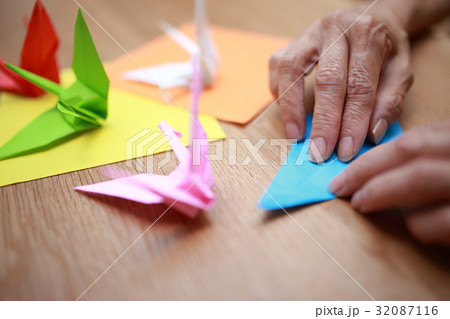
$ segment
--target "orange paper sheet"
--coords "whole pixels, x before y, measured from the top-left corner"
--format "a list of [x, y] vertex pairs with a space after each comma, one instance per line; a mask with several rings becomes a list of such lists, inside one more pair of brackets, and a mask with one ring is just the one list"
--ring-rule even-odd
[[[246, 124], [267, 106], [272, 99], [268, 86], [268, 62], [270, 55], [288, 42], [287, 38], [267, 35], [225, 27], [211, 26], [212, 34], [219, 54], [220, 62], [217, 79], [214, 85], [203, 92], [200, 113], [207, 114], [224, 121]], [[131, 56], [144, 67], [170, 62], [189, 61], [189, 55], [165, 34], [131, 52]], [[164, 102], [164, 97], [160, 89], [148, 84], [130, 81], [122, 78], [122, 72], [140, 68], [129, 56], [125, 55], [105, 65], [111, 82], [111, 86]], [[178, 104], [186, 108], [189, 106], [189, 90], [185, 88], [176, 88], [167, 90]], [[189, 23], [178, 28], [193, 39], [193, 24]]]

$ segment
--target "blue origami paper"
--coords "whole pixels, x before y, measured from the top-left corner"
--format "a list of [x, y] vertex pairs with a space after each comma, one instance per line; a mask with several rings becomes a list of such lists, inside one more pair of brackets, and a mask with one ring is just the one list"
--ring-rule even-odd
[[[332, 155], [325, 163], [319, 164], [312, 163], [308, 159], [308, 146], [312, 120], [312, 116], [310, 113], [307, 117], [306, 136], [304, 141], [292, 145], [291, 149], [286, 160], [260, 200], [258, 205], [261, 209], [270, 210], [299, 206], [332, 199], [337, 197], [328, 191], [328, 185], [331, 180], [345, 169], [351, 162], [343, 163], [339, 161], [335, 152]], [[389, 142], [402, 134], [401, 127], [397, 121], [387, 131], [381, 143]], [[374, 147], [375, 145], [369, 141], [365, 141], [357, 157]]]

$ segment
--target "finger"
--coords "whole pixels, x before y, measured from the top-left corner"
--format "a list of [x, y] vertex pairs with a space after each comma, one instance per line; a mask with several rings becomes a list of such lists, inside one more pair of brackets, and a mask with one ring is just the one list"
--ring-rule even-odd
[[406, 216], [406, 224], [412, 235], [422, 242], [429, 243], [438, 243], [450, 245], [450, 204], [445, 204], [431, 209], [413, 212]]
[[275, 99], [278, 98], [278, 84], [279, 80], [278, 75], [278, 61], [280, 56], [284, 50], [284, 48], [272, 54], [272, 55], [269, 60], [269, 87], [272, 94]]
[[324, 162], [332, 153], [336, 144], [339, 135], [342, 111], [345, 99], [347, 77], [348, 45], [345, 37], [341, 36], [344, 30], [336, 26], [340, 25], [338, 18], [331, 17], [323, 21], [323, 28], [328, 31], [324, 36], [322, 52], [317, 69], [315, 83], [315, 103], [314, 114], [311, 133], [310, 156], [310, 160], [317, 163]]
[[[299, 78], [298, 73], [285, 72], [279, 75], [279, 90], [278, 94], [279, 98], [278, 102], [287, 137], [292, 139], [303, 140], [305, 133], [305, 125], [304, 94], [304, 78]], [[285, 71], [280, 69], [280, 72]]]
[[301, 37], [285, 51], [278, 61], [278, 102], [282, 119], [286, 132], [288, 138], [303, 140], [305, 133], [305, 120], [304, 97], [304, 75], [311, 71], [314, 65], [318, 50], [318, 41], [315, 29], [311, 29]]
[[450, 161], [446, 159], [419, 158], [376, 176], [368, 181], [364, 186], [353, 195], [351, 203], [354, 208], [361, 212], [371, 212], [398, 207], [411, 207], [450, 200]]
[[350, 196], [370, 179], [376, 175], [405, 163], [412, 158], [419, 156], [450, 157], [450, 140], [448, 137], [450, 130], [450, 121], [443, 121], [416, 128], [408, 132], [403, 136], [392, 142], [378, 146], [358, 158], [347, 167], [342, 173], [337, 176], [330, 182], [329, 187], [330, 192], [342, 197]]
[[409, 46], [408, 38], [398, 47], [397, 53], [391, 58], [386, 63], [381, 74], [379, 85], [373, 110], [369, 125], [368, 136], [372, 142], [376, 144], [380, 143], [385, 134], [388, 127], [397, 120], [401, 112], [401, 108], [405, 95], [411, 86], [413, 81], [413, 77], [410, 59]]
[[369, 20], [361, 25], [355, 25], [353, 30], [350, 35], [351, 46], [350, 53], [346, 101], [344, 108], [341, 131], [339, 139], [338, 152], [339, 160], [346, 162], [352, 159], [359, 151], [366, 137], [375, 100], [380, 75], [383, 62], [390, 50], [390, 42], [387, 31], [384, 25], [374, 21], [373, 18], [368, 17]]

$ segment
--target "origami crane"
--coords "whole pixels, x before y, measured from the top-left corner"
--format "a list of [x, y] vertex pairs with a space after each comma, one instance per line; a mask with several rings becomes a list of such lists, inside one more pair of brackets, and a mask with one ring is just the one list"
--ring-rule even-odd
[[66, 89], [51, 81], [15, 66], [5, 63], [7, 67], [27, 80], [52, 93], [59, 97], [56, 106], [43, 113], [35, 119], [15, 135], [5, 144], [0, 149], [0, 160], [40, 151], [52, 147], [81, 132], [101, 126], [100, 120], [107, 119], [107, 102], [109, 86], [109, 80], [106, 74], [80, 9], [75, 23], [74, 48], [72, 67], [77, 79], [70, 87]]
[[[340, 162], [335, 151], [325, 163], [319, 164], [313, 163], [309, 161], [308, 151], [309, 147], [309, 136], [311, 129], [312, 115], [308, 114], [306, 124], [307, 124], [306, 131], [307, 135], [305, 141], [293, 145], [285, 162], [261, 198], [258, 205], [261, 208], [267, 210], [275, 210], [309, 204], [332, 199], [337, 197], [328, 191], [328, 185], [330, 181], [347, 167], [349, 163]], [[398, 122], [394, 122], [387, 131], [381, 143], [386, 143], [396, 138], [402, 134], [401, 128]], [[367, 140], [363, 145], [358, 155], [359, 156], [376, 146]]]
[[[207, 142], [207, 136], [198, 119], [198, 104], [201, 88], [201, 82], [198, 70], [198, 60], [194, 58], [193, 63], [192, 104], [191, 145], [189, 149], [185, 147], [179, 139], [182, 135], [177, 132], [168, 124], [164, 120], [160, 123], [159, 127], [168, 140], [179, 162], [178, 167], [168, 176], [143, 174], [128, 176], [101, 183], [76, 187], [75, 189], [79, 191], [106, 195], [125, 199], [146, 204], [155, 204], [162, 203], [174, 208], [192, 218], [196, 217], [200, 209], [207, 210], [211, 208], [215, 202], [214, 194], [211, 188], [215, 184], [210, 163], [205, 157], [208, 151]], [[105, 173], [111, 178], [119, 177], [114, 171], [110, 170]], [[194, 141], [206, 142], [199, 148], [194, 147]]]
[[[213, 42], [207, 17], [206, 6], [204, 0], [195, 0], [195, 35], [196, 43], [183, 33], [166, 22], [160, 22], [159, 27], [179, 45], [192, 56], [198, 56], [200, 60], [200, 69], [203, 86], [211, 86], [215, 80], [218, 60], [216, 50]], [[193, 74], [192, 64], [189, 60], [185, 62], [180, 62], [168, 63], [129, 71], [122, 73], [125, 79], [146, 83], [159, 86], [163, 88], [182, 87], [189, 87]]]
[[[36, 0], [31, 19], [27, 25], [28, 31], [22, 49], [20, 67], [55, 82], [59, 83], [58, 65], [56, 59], [56, 54], [58, 46], [58, 38], [48, 15], [40, 0]], [[3, 59], [0, 58], [0, 90], [22, 95], [33, 97], [41, 95], [44, 91], [21, 77], [4, 66]]]

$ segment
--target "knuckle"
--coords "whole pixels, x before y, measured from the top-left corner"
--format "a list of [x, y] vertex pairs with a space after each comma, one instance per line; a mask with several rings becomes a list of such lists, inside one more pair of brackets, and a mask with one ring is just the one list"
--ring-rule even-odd
[[314, 112], [313, 123], [313, 127], [315, 131], [327, 131], [330, 129], [334, 129], [337, 127], [339, 127], [338, 123], [340, 122], [340, 115], [337, 113], [333, 112], [329, 112], [329, 110], [323, 110], [325, 111], [319, 110], [321, 111], [317, 110]]
[[278, 60], [278, 69], [280, 73], [290, 73], [295, 67], [295, 63], [296, 59], [295, 55], [294, 55], [290, 53], [284, 53]]
[[389, 35], [386, 33], [380, 41], [379, 43], [381, 48], [380, 52], [383, 59], [387, 58], [392, 52], [393, 50], [392, 51], [393, 46], [392, 41]]
[[357, 127], [361, 126], [362, 121], [366, 119], [367, 118], [367, 114], [363, 108], [357, 107], [350, 107], [345, 110], [345, 126], [353, 130]]
[[319, 89], [335, 86], [340, 86], [345, 84], [345, 71], [341, 64], [335, 61], [327, 64], [322, 67], [317, 71], [316, 76], [316, 84]]
[[374, 18], [370, 15], [366, 14], [362, 16], [356, 21], [356, 22], [353, 27], [355, 32], [360, 35], [362, 34], [367, 36], [370, 32], [373, 26], [373, 22]]
[[327, 29], [334, 27], [342, 22], [345, 18], [345, 16], [349, 13], [343, 10], [339, 9], [331, 12], [327, 15], [325, 17], [322, 21], [323, 26]]
[[390, 40], [389, 32], [387, 27], [386, 24], [377, 20], [373, 20], [369, 29], [369, 39], [373, 41], [376, 41], [380, 43], [385, 44], [387, 40]]
[[357, 36], [366, 38], [368, 44], [383, 48], [385, 52], [391, 52], [392, 44], [389, 30], [386, 24], [378, 19], [371, 15], [363, 15], [358, 21], [355, 26], [355, 31]]
[[368, 114], [364, 108], [360, 107], [355, 107], [347, 107], [345, 110], [342, 126], [342, 135], [345, 136], [345, 135], [356, 136], [363, 132], [367, 132], [368, 120]]
[[382, 24], [384, 24], [372, 15], [368, 14], [364, 14], [366, 15], [361, 16], [355, 24], [355, 30], [359, 32], [362, 32], [367, 34], [371, 33], [373, 29]]
[[350, 97], [356, 97], [360, 96], [373, 95], [375, 91], [375, 88], [371, 79], [368, 72], [362, 68], [350, 71], [348, 78], [347, 89], [347, 95]]

